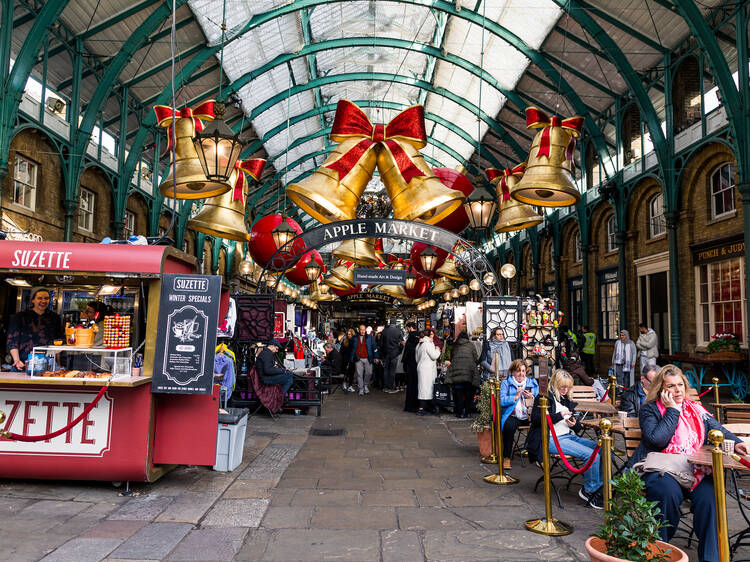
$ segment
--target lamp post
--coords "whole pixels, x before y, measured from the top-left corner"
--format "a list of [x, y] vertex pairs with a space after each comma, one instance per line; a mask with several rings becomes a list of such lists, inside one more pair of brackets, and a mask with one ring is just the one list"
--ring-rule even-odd
[[510, 263], [506, 263], [501, 267], [500, 272], [501, 276], [507, 280], [507, 294], [510, 295], [510, 281], [516, 274], [516, 269], [514, 265]]

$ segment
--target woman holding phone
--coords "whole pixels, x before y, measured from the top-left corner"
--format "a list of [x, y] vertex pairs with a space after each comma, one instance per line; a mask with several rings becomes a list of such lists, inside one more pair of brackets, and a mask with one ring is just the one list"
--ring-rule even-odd
[[501, 419], [503, 440], [503, 464], [506, 469], [511, 468], [511, 460], [515, 435], [518, 427], [528, 422], [530, 409], [539, 392], [538, 383], [534, 378], [527, 378], [527, 365], [522, 359], [514, 359], [509, 366], [510, 376], [503, 380], [500, 389], [500, 403], [502, 411]]

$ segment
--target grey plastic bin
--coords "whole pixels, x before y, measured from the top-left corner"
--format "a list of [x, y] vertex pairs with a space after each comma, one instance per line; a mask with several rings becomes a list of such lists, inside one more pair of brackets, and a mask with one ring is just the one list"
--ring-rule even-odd
[[243, 451], [248, 417], [248, 410], [239, 408], [227, 408], [228, 414], [219, 414], [217, 434], [217, 443], [215, 463], [213, 469], [217, 471], [231, 471], [241, 464], [243, 455]]

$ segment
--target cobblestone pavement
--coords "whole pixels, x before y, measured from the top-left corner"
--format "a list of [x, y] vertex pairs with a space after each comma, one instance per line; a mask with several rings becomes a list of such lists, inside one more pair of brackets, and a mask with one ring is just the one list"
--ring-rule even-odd
[[[602, 512], [581, 506], [577, 484], [562, 493], [563, 511], [553, 504], [554, 515], [576, 527], [574, 534], [556, 539], [524, 531], [522, 521], [544, 515], [542, 494], [533, 492], [534, 483], [541, 473], [536, 467], [522, 466], [517, 459], [511, 472], [522, 479], [517, 486], [493, 486], [481, 480], [492, 469], [478, 462], [477, 442], [468, 420], [459, 420], [449, 415], [420, 417], [402, 412], [403, 393], [386, 395], [376, 391], [364, 397], [339, 392], [326, 400], [322, 416], [284, 416], [275, 421], [260, 416], [249, 419], [243, 464], [231, 474], [200, 467], [180, 467], [153, 484], [133, 484], [136, 497], [122, 497], [110, 483], [4, 481], [0, 485], [0, 560], [86, 561], [91, 560], [251, 560], [284, 561], [311, 560], [374, 561], [459, 560], [584, 560], [583, 542], [601, 521]], [[740, 528], [740, 514], [732, 508], [729, 514], [730, 528]], [[342, 430], [340, 435], [318, 435], [310, 430]], [[697, 559], [694, 550], [688, 549], [691, 560]], [[674, 541], [684, 549], [686, 541]]]

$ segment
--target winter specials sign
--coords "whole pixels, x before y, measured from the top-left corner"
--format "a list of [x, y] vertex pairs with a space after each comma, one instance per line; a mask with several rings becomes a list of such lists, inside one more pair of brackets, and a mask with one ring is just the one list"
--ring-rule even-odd
[[152, 393], [208, 394], [212, 393], [215, 348], [219, 309], [221, 282], [220, 276], [163, 274], [162, 281], [152, 384]]

